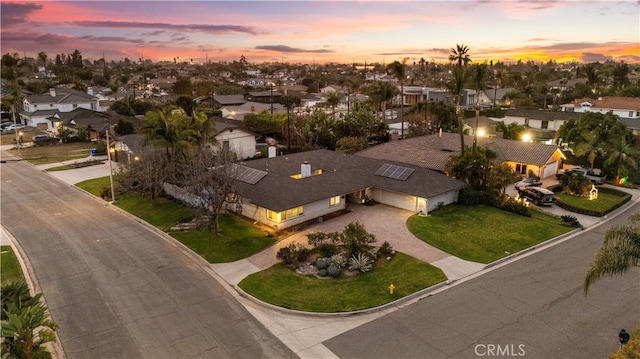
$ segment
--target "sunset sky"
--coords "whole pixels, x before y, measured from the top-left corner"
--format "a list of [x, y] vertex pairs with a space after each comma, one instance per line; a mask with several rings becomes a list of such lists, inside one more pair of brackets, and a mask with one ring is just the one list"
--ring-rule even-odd
[[43, 50], [51, 60], [58, 54], [79, 50], [85, 59], [97, 59], [103, 56], [109, 60], [138, 59], [192, 61], [197, 62], [238, 60], [243, 54], [249, 62], [275, 61], [296, 63], [355, 62], [390, 62], [406, 58], [417, 62], [422, 58], [428, 61], [446, 62], [451, 48], [458, 44], [466, 44], [475, 63], [485, 60], [513, 62], [519, 60], [600, 62], [610, 60], [640, 63], [640, 0], [576, 1], [561, 0], [379, 1], [39, 1], [29, 2], [1, 0], [1, 54], [18, 52], [21, 56], [35, 57]]

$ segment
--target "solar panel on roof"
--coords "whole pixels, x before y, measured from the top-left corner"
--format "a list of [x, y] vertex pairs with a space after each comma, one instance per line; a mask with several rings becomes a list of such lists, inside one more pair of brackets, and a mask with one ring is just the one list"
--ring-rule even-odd
[[402, 181], [404, 181], [416, 170], [411, 168], [389, 164], [385, 163], [385, 164], [381, 165], [375, 173], [377, 175]]
[[238, 180], [250, 184], [255, 184], [267, 175], [267, 172], [249, 167], [237, 165], [235, 165], [233, 170], [234, 172], [233, 177]]

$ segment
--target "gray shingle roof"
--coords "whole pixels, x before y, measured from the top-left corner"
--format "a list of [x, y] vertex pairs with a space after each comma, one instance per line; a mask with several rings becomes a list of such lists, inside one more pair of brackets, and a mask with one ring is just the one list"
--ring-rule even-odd
[[49, 92], [43, 94], [33, 95], [26, 98], [31, 104], [52, 103], [65, 104], [82, 103], [93, 102], [97, 101], [97, 97], [88, 94], [83, 92], [71, 89], [55, 89], [56, 95], [54, 98]]
[[[237, 191], [256, 205], [276, 211], [281, 211], [311, 203], [334, 196], [344, 195], [371, 187], [375, 187], [428, 198], [464, 187], [465, 183], [422, 167], [396, 163], [413, 168], [416, 170], [405, 182], [375, 175], [376, 170], [386, 161], [339, 153], [327, 150], [316, 150], [294, 154], [251, 161], [241, 164], [246, 166], [267, 172], [266, 176], [253, 185], [236, 180]], [[322, 174], [300, 179], [294, 179], [289, 176], [301, 173], [301, 165], [306, 161], [311, 165], [312, 171], [322, 168]]]

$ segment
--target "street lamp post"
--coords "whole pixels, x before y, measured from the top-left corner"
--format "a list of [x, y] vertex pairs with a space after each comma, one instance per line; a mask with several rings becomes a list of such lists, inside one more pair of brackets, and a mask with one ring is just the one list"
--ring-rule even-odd
[[112, 203], [115, 202], [115, 193], [114, 189], [113, 176], [111, 158], [110, 140], [109, 135], [110, 125], [107, 125], [106, 131], [107, 151], [108, 160], [109, 166], [109, 172], [110, 186]]

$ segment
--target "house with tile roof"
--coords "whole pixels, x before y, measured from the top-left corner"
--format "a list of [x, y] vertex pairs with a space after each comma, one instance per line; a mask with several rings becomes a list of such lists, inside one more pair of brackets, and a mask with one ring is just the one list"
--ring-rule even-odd
[[[368, 148], [355, 154], [357, 155], [381, 160], [398, 161], [446, 173], [446, 165], [451, 155], [460, 155], [460, 141], [459, 134], [449, 133], [443, 133], [405, 139], [400, 141], [392, 141]], [[506, 163], [517, 173], [524, 175], [531, 171], [541, 178], [545, 178], [555, 175], [565, 157], [558, 146], [510, 140], [494, 137], [478, 137], [478, 145], [487, 147], [496, 152], [497, 156], [496, 160], [500, 163]], [[470, 146], [473, 142], [473, 136], [465, 135], [465, 144]]]
[[233, 175], [237, 192], [242, 199], [242, 215], [280, 230], [345, 209], [348, 203], [362, 203], [367, 197], [377, 202], [412, 211], [426, 213], [441, 204], [449, 204], [457, 201], [459, 191], [465, 186], [464, 182], [423, 167], [396, 161], [382, 160], [324, 150], [310, 151], [238, 163], [234, 164]]
[[626, 124], [636, 135], [640, 134], [640, 97], [622, 97], [610, 96], [608, 97], [601, 97], [597, 99], [585, 98], [576, 99], [569, 103], [561, 105], [562, 111], [579, 113], [592, 112], [607, 113], [611, 112], [615, 115], [619, 116], [622, 122]]

